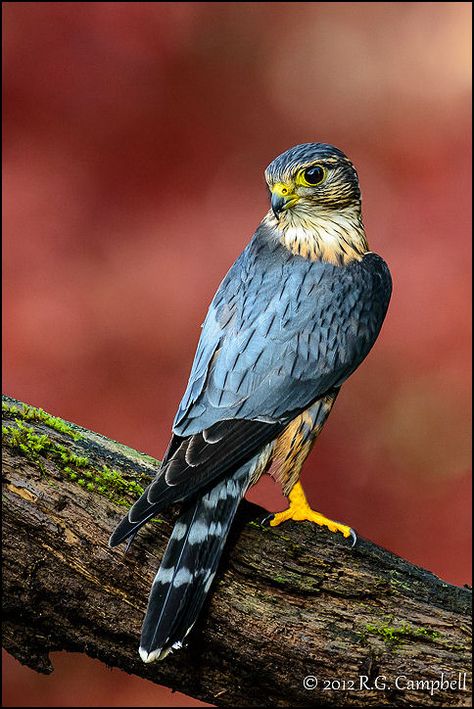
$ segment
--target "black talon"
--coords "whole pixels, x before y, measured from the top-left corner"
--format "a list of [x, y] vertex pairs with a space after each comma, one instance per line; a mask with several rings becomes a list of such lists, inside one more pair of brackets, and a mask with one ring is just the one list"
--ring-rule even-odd
[[351, 528], [350, 531], [350, 536], [352, 539], [353, 540], [351, 546], [353, 548], [357, 542], [357, 535], [355, 531]]
[[275, 515], [274, 513], [270, 513], [260, 521], [260, 525], [263, 526], [269, 526], [270, 521], [273, 519], [274, 519]]

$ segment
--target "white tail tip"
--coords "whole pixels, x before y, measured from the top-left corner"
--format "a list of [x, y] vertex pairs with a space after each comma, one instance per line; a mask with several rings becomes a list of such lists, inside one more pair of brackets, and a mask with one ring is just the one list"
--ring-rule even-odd
[[155, 650], [150, 653], [146, 650], [140, 646], [139, 653], [141, 658], [144, 663], [150, 663], [160, 659], [161, 649]]

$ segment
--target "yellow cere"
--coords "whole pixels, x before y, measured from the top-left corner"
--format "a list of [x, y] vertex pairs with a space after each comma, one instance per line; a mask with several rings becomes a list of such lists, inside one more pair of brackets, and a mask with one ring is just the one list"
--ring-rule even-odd
[[271, 190], [273, 194], [275, 194], [280, 197], [288, 197], [291, 193], [293, 186], [280, 182], [278, 182], [273, 186]]

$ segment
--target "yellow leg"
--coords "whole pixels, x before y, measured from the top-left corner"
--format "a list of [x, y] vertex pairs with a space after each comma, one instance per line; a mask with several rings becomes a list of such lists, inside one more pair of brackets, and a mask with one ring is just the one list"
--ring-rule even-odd
[[331, 520], [319, 513], [311, 509], [307, 500], [300, 482], [297, 482], [290, 492], [288, 497], [290, 504], [289, 508], [281, 512], [275, 514], [270, 521], [270, 526], [276, 526], [289, 519], [297, 521], [307, 520], [326, 527], [333, 532], [340, 531], [344, 537], [352, 537], [355, 543], [356, 537], [354, 532], [350, 527]]

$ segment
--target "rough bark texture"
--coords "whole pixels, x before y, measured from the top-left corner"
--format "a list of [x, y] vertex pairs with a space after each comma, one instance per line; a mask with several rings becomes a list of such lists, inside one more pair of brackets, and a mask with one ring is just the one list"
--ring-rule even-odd
[[[126, 555], [122, 548], [110, 550], [106, 543], [113, 527], [157, 467], [157, 461], [106, 438], [3, 397], [3, 548], [4, 552], [3, 645], [16, 659], [41, 672], [52, 672], [48, 654], [55, 650], [81, 651], [103, 662], [220, 706], [470, 706], [470, 590], [454, 586], [361, 538], [354, 549], [342, 538], [306, 523], [288, 523], [276, 530], [258, 525], [266, 511], [246, 503], [242, 507], [212, 594], [188, 647], [159, 664], [144, 665], [137, 655], [137, 644], [149, 589], [172, 526], [172, 513], [146, 526]], [[443, 681], [445, 688], [427, 684], [421, 690], [410, 683]], [[448, 687], [445, 682], [457, 682], [457, 687]]]

